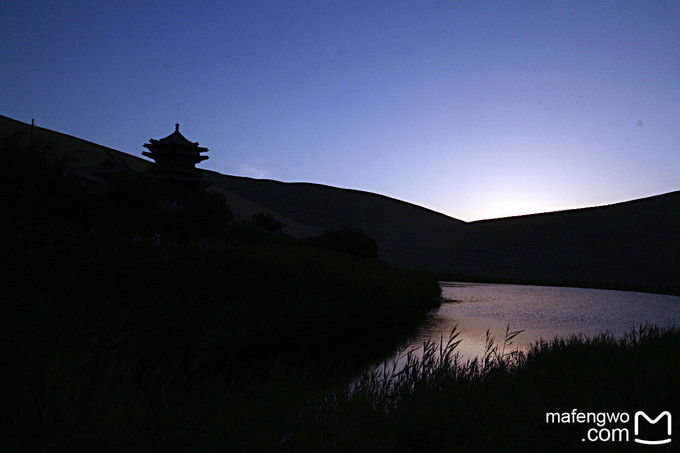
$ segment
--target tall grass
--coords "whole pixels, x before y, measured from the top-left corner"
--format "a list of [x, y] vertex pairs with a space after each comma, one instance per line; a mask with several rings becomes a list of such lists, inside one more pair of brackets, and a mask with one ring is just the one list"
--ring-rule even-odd
[[508, 332], [499, 344], [488, 338], [485, 356], [464, 362], [456, 352], [457, 336], [455, 330], [447, 341], [425, 343], [420, 354], [410, 354], [403, 369], [377, 368], [362, 375], [357, 381], [308, 401], [301, 415], [300, 427], [297, 433], [297, 451], [532, 451], [627, 451], [636, 449], [634, 442], [614, 444], [583, 444], [585, 430], [582, 425], [550, 425], [545, 423], [545, 412], [571, 412], [574, 407], [583, 412], [627, 412], [632, 416], [638, 409], [657, 414], [666, 409], [677, 415], [680, 403], [677, 380], [680, 375], [680, 330], [643, 326], [620, 339], [608, 334], [590, 338], [575, 337], [539, 342], [525, 351], [507, 349], [508, 344], [517, 332]]

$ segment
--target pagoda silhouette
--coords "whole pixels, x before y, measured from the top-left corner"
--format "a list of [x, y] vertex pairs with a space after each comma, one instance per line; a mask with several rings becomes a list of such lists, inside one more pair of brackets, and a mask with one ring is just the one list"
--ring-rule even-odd
[[150, 165], [148, 169], [149, 174], [155, 178], [164, 181], [174, 188], [187, 189], [202, 185], [202, 175], [201, 170], [195, 167], [196, 164], [209, 158], [200, 154], [209, 150], [204, 147], [199, 147], [197, 142], [192, 142], [185, 138], [179, 131], [179, 123], [176, 123], [174, 132], [168, 136], [159, 140], [151, 139], [143, 146], [149, 150], [142, 152], [143, 155], [153, 159], [155, 163]]

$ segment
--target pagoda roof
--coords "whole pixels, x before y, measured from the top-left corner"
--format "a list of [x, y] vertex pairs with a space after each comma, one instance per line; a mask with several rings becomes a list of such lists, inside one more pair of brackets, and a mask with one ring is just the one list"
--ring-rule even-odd
[[185, 138], [179, 131], [179, 123], [175, 123], [175, 132], [166, 137], [158, 140], [151, 138], [149, 144], [144, 144], [144, 147], [150, 148], [151, 146], [156, 147], [165, 147], [169, 145], [173, 147], [191, 148], [195, 151], [202, 152], [208, 152], [207, 148], [198, 146], [198, 142], [192, 142]]

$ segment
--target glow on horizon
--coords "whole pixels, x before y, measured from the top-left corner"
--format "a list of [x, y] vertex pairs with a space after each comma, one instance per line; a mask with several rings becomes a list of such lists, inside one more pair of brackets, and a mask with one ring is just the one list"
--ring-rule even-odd
[[0, 85], [0, 114], [39, 125], [140, 156], [143, 142], [170, 134], [177, 119], [176, 103], [183, 135], [211, 149], [202, 167], [224, 173], [294, 182], [312, 182], [373, 192], [414, 203], [467, 221], [616, 203], [680, 189], [680, 5], [674, 1], [575, 2], [571, 1], [471, 2], [262, 1], [254, 2], [147, 2], [123, 5], [98, 2], [8, 2], [0, 18]]

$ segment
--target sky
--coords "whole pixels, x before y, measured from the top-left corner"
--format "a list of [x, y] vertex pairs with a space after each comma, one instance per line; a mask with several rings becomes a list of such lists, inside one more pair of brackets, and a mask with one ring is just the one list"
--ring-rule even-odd
[[311, 182], [378, 193], [417, 204], [466, 221], [608, 204], [680, 190], [680, 1], [665, 1], [411, 1], [295, 0], [199, 1], [8, 1], [0, 13], [0, 114], [95, 142], [141, 157], [143, 143], [170, 135], [179, 119], [181, 134], [209, 149], [209, 159], [198, 166], [227, 174], [292, 182]]

